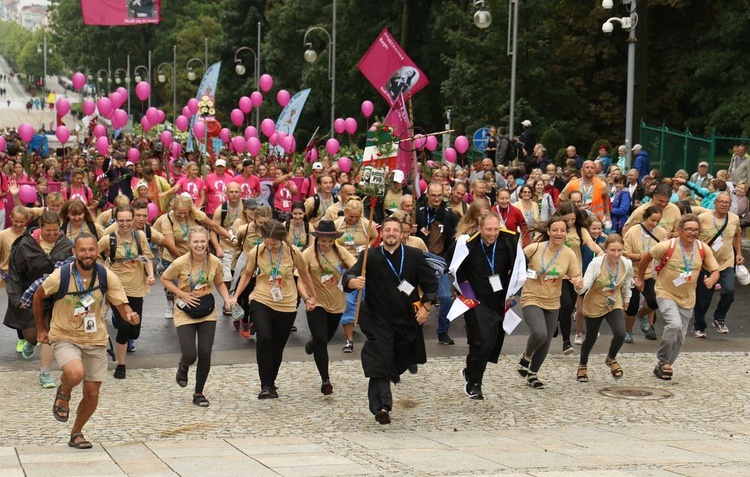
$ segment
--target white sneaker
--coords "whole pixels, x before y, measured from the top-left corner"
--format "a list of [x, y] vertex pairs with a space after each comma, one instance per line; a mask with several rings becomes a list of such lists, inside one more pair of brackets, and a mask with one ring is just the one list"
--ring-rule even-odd
[[172, 319], [173, 317], [173, 312], [174, 302], [172, 301], [167, 301], [167, 307], [164, 315], [166, 319]]
[[584, 341], [584, 337], [583, 333], [577, 333], [575, 336], [573, 343], [575, 345], [582, 345], [583, 341]]

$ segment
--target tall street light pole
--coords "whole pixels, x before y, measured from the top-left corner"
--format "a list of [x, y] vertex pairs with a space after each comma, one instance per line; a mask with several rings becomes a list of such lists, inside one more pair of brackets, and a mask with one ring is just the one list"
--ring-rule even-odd
[[516, 101], [516, 87], [517, 65], [517, 49], [518, 27], [519, 5], [520, 0], [509, 0], [508, 43], [507, 53], [511, 58], [511, 78], [510, 95], [509, 118], [509, 129], [508, 136], [511, 141], [514, 137], [515, 111]]
[[[248, 51], [253, 54], [254, 64], [254, 71], [256, 87], [256, 91], [260, 89], [259, 84], [260, 56], [256, 52], [256, 51], [249, 47], [244, 46], [237, 49], [234, 56], [235, 68], [236, 75], [242, 76], [246, 73], [246, 69], [242, 62], [242, 60], [238, 58], [239, 53], [243, 51]], [[256, 128], [259, 128], [259, 108], [256, 108]]]
[[303, 44], [307, 49], [304, 54], [305, 60], [309, 63], [314, 63], [317, 58], [317, 54], [312, 48], [312, 44], [307, 41], [307, 36], [311, 31], [318, 30], [323, 31], [327, 36], [329, 40], [329, 54], [328, 75], [331, 82], [331, 89], [330, 134], [333, 139], [334, 135], [335, 107], [336, 96], [335, 98], [336, 84], [336, 0], [333, 0], [332, 13], [332, 34], [322, 27], [311, 27], [306, 30], [303, 40]]
[[177, 71], [176, 63], [177, 57], [177, 53], [176, 45], [173, 46], [173, 62], [172, 64], [164, 62], [157, 66], [157, 78], [160, 83], [166, 83], [166, 76], [161, 71], [163, 67], [169, 67], [172, 71], [172, 85], [173, 99], [172, 104], [173, 108], [172, 124], [176, 119], [176, 106], [177, 84], [176, 85]]
[[42, 84], [43, 90], [46, 94], [46, 88], [47, 66], [47, 55], [48, 51], [47, 44], [47, 35], [45, 31], [43, 43], [37, 45], [37, 53], [43, 53], [43, 73]]

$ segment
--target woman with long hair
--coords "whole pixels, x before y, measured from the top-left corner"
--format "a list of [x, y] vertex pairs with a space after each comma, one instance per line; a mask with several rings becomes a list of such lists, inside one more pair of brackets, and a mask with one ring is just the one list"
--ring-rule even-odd
[[231, 298], [224, 282], [221, 261], [208, 252], [209, 233], [204, 227], [192, 227], [188, 234], [189, 252], [174, 260], [161, 276], [161, 282], [176, 298], [174, 308], [174, 323], [180, 345], [181, 355], [176, 374], [176, 383], [182, 387], [187, 387], [189, 366], [198, 361], [193, 398], [192, 403], [200, 407], [208, 407], [209, 403], [203, 392], [210, 369], [212, 349], [215, 333], [217, 317], [217, 311], [213, 302], [213, 289], [217, 290], [223, 299], [225, 309], [230, 304]]
[[291, 208], [291, 218], [287, 221], [284, 224], [288, 232], [287, 239], [291, 244], [302, 250], [306, 249], [310, 241], [309, 232], [310, 232], [310, 228], [308, 220], [305, 214], [305, 209], [304, 202], [300, 201], [295, 201]]
[[60, 216], [62, 223], [62, 231], [72, 243], [80, 233], [87, 232], [97, 237], [97, 240], [103, 236], [103, 228], [95, 223], [95, 218], [88, 207], [79, 199], [74, 199], [64, 202], [60, 210]]
[[468, 208], [466, 213], [460, 220], [456, 228], [455, 237], [458, 237], [462, 235], [472, 235], [478, 230], [480, 217], [491, 210], [489, 202], [483, 199], [477, 198], [471, 204]]
[[513, 204], [513, 206], [519, 209], [523, 215], [526, 223], [529, 228], [534, 228], [539, 221], [540, 218], [539, 209], [535, 199], [535, 192], [531, 185], [528, 183], [520, 187], [518, 194], [519, 194], [519, 201]]
[[234, 305], [258, 269], [256, 284], [250, 295], [250, 308], [256, 330], [256, 354], [261, 385], [260, 399], [278, 398], [276, 380], [283, 356], [283, 351], [289, 336], [296, 317], [298, 292], [294, 278], [296, 270], [305, 289], [310, 295], [303, 297], [308, 312], [316, 307], [316, 292], [307, 265], [300, 251], [286, 241], [287, 232], [284, 225], [270, 218], [261, 228], [262, 242], [247, 254], [247, 261], [232, 299]]

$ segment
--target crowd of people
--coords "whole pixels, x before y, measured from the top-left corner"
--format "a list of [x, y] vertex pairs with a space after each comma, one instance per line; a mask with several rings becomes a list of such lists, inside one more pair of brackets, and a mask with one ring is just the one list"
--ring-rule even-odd
[[[343, 171], [327, 156], [305, 168], [283, 158], [243, 157], [223, 150], [208, 161], [190, 151], [169, 163], [157, 140], [129, 137], [116, 141], [106, 157], [84, 147], [45, 159], [29, 153], [11, 130], [0, 176], [0, 196], [13, 206], [0, 237], [0, 273], [9, 298], [4, 324], [18, 332], [18, 353], [30, 360], [39, 347], [41, 386], [57, 389], [52, 413], [60, 422], [68, 421], [71, 392], [81, 382], [84, 390], [68, 444], [79, 449], [91, 447], [81, 430], [96, 408], [99, 387], [107, 376], [108, 308], [116, 331], [114, 379], [127, 378], [126, 360], [140, 336], [144, 300], [159, 279], [166, 301], [165, 318], [173, 320], [181, 352], [175, 375], [177, 385], [187, 387], [194, 364], [193, 404], [210, 406], [204, 390], [210, 370], [212, 348], [219, 314], [230, 320], [241, 339], [255, 339], [261, 399], [278, 398], [277, 379], [285, 348], [300, 307], [305, 311], [311, 335], [304, 348], [315, 360], [323, 396], [334, 392], [328, 369], [328, 345], [341, 325], [345, 337], [342, 353], [354, 351], [357, 325], [364, 336], [361, 354], [371, 412], [379, 424], [389, 424], [393, 401], [390, 384], [427, 361], [422, 326], [437, 306], [437, 342], [450, 346], [451, 309], [462, 306], [468, 345], [463, 390], [470, 399], [483, 400], [482, 383], [488, 361], [496, 363], [503, 347], [505, 312], [517, 302], [530, 334], [516, 371], [532, 389], [545, 387], [539, 374], [554, 338], [560, 334], [562, 354], [571, 355], [581, 345], [578, 367], [570, 377], [588, 382], [588, 359], [604, 320], [613, 333], [605, 364], [615, 379], [626, 372], [616, 359], [624, 343], [633, 343], [635, 322], [648, 340], [657, 340], [654, 311], [659, 310], [664, 327], [653, 373], [660, 379], [669, 380], [695, 310], [692, 337], [705, 338], [712, 292], [720, 284], [720, 299], [711, 322], [718, 333], [729, 333], [725, 318], [734, 298], [735, 276], [746, 278], [740, 241], [750, 220], [747, 197], [748, 160], [743, 144], [737, 146], [729, 168], [711, 175], [705, 162], [691, 175], [682, 169], [669, 179], [650, 167], [646, 150], [634, 145], [635, 168], [626, 170], [624, 145], [615, 160], [605, 144], [593, 161], [577, 155], [575, 146], [568, 147], [565, 164], [555, 165], [531, 133], [531, 121], [523, 121], [524, 133], [510, 144], [493, 139], [503, 156], [488, 150], [485, 158], [465, 168], [448, 162], [431, 169], [420, 165], [424, 185], [398, 170], [390, 172], [383, 193], [375, 198], [361, 186], [360, 170]], [[49, 372], [54, 359], [63, 372], [58, 386]], [[133, 146], [141, 150], [141, 161], [131, 162], [125, 152]], [[34, 184], [35, 200], [22, 193], [23, 185]]]

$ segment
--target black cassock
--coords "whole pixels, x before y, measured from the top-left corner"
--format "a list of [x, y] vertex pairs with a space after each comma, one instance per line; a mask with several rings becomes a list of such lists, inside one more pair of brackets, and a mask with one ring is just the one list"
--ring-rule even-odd
[[[369, 251], [366, 273], [366, 292], [365, 301], [361, 306], [359, 324], [367, 339], [361, 353], [362, 364], [365, 376], [369, 378], [384, 378], [396, 383], [400, 381], [400, 375], [412, 364], [426, 362], [426, 353], [422, 329], [416, 321], [416, 315], [413, 303], [420, 301], [419, 288], [423, 293], [421, 302], [435, 301], [437, 289], [437, 280], [433, 270], [427, 262], [421, 250], [403, 245], [390, 254], [380, 246]], [[344, 275], [343, 282], [345, 288], [349, 281], [361, 275], [363, 254], [360, 254], [357, 263]], [[409, 296], [397, 289], [402, 280], [406, 280], [414, 289]], [[403, 252], [403, 267], [401, 266]], [[400, 278], [396, 275], [401, 272]]]

